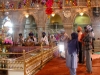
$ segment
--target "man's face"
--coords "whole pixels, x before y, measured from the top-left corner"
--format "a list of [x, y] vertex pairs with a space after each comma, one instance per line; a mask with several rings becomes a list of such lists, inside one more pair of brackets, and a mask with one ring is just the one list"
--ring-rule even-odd
[[22, 35], [19, 35], [19, 37], [22, 37]]

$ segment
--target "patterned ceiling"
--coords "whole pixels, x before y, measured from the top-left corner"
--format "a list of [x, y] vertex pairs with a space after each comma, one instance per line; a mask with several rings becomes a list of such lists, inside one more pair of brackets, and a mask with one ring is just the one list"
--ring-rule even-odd
[[93, 6], [97, 5], [98, 2], [96, 1], [98, 0], [0, 0], [0, 10], [7, 9], [19, 9], [32, 8], [36, 8], [40, 6], [41, 8], [41, 6], [46, 7], [46, 3], [49, 1], [49, 5], [51, 1], [52, 3], [53, 1], [53, 6], [51, 7], [57, 7], [61, 9], [64, 7], [77, 6], [88, 6], [86, 7], [91, 6], [95, 5]]

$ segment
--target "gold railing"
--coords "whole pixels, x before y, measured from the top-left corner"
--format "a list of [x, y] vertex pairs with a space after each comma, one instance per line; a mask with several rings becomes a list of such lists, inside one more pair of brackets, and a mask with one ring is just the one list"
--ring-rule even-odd
[[[8, 71], [8, 75], [10, 75], [12, 71], [17, 72], [21, 72], [21, 75], [30, 75], [34, 74], [37, 70], [41, 69], [45, 64], [53, 58], [53, 54], [56, 49], [57, 51], [57, 47], [52, 47], [44, 48], [42, 45], [40, 48], [39, 46], [36, 50], [32, 50], [28, 52], [25, 52], [25, 50], [23, 50], [23, 53], [8, 53], [10, 52], [6, 53], [0, 53], [0, 58], [1, 56], [0, 61], [0, 70], [7, 70]], [[9, 58], [10, 55], [16, 55], [15, 54], [23, 55], [17, 58]]]

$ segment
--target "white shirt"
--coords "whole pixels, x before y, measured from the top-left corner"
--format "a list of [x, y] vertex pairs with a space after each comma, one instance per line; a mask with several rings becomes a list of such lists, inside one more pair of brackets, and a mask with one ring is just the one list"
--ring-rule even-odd
[[50, 42], [56, 42], [57, 41], [56, 38], [52, 35], [50, 39]]
[[94, 35], [94, 32], [90, 32], [89, 34], [91, 38], [92, 37], [93, 39]]
[[41, 42], [43, 42], [47, 45], [49, 45], [48, 39], [46, 35], [43, 39], [43, 37], [41, 38]]
[[30, 42], [35, 42], [33, 43], [37, 44], [37, 40], [34, 36], [33, 39], [35, 40], [33, 40], [30, 38], [26, 41]]
[[[24, 42], [24, 37], [19, 37], [17, 41], [18, 44], [22, 44], [21, 43]], [[22, 41], [23, 42], [21, 42], [21, 41]]]

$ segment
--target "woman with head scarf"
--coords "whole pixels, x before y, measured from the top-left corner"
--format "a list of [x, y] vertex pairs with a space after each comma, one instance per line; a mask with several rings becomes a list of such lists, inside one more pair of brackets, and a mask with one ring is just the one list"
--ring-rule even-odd
[[92, 73], [92, 64], [90, 51], [92, 47], [92, 37], [90, 35], [92, 28], [92, 27], [88, 25], [88, 26], [85, 27], [85, 35], [83, 39], [84, 45], [84, 49], [86, 53], [86, 65], [87, 71], [88, 73]]
[[77, 61], [78, 63], [77, 57], [79, 49], [78, 44], [78, 37], [77, 33], [73, 32], [71, 35], [71, 39], [72, 38], [68, 43], [68, 54], [66, 59], [66, 63], [70, 70], [70, 75], [76, 75]]

